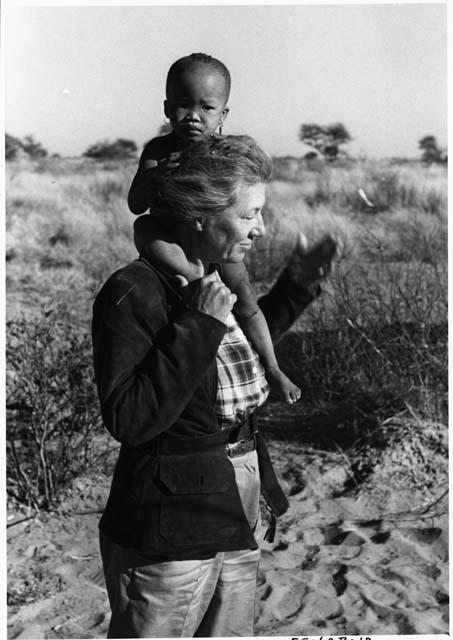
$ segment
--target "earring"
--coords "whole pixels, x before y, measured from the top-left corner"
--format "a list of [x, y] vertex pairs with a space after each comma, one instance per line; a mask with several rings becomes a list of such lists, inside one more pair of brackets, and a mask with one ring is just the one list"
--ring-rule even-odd
[[170, 119], [169, 118], [165, 116], [163, 120], [163, 124], [167, 125], [168, 124], [170, 123]]
[[219, 135], [222, 135], [223, 121], [224, 120], [219, 120]]

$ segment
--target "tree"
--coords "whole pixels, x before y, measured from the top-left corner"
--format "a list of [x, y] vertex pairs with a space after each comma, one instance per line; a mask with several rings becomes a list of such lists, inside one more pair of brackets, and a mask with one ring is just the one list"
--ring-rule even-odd
[[429, 165], [433, 163], [441, 163], [445, 154], [441, 150], [438, 145], [436, 137], [432, 135], [427, 135], [418, 141], [418, 145], [422, 152], [422, 161], [427, 163]]
[[83, 156], [99, 160], [125, 159], [135, 157], [137, 153], [137, 145], [133, 140], [118, 138], [113, 142], [107, 141], [109, 140], [100, 141], [90, 146], [83, 154]]
[[27, 136], [22, 140], [6, 133], [5, 136], [5, 156], [6, 160], [12, 160], [22, 156], [27, 156], [32, 159], [42, 158], [48, 155], [47, 151], [40, 142], [36, 141], [32, 135]]
[[333, 124], [325, 126], [314, 123], [301, 125], [299, 136], [300, 140], [305, 143], [312, 146], [322, 153], [327, 160], [331, 161], [335, 160], [338, 154], [340, 146], [345, 144], [352, 139], [344, 124], [338, 122]]
[[25, 153], [24, 152], [23, 145], [20, 139], [13, 136], [5, 132], [5, 160], [12, 160]]
[[29, 135], [24, 138], [22, 145], [24, 150], [30, 158], [35, 159], [39, 158], [46, 157], [48, 154], [47, 150], [43, 147], [41, 143], [35, 140], [33, 135]]
[[322, 153], [325, 145], [325, 141], [326, 133], [325, 127], [315, 124], [302, 124], [300, 130], [299, 137], [301, 141], [315, 148]]

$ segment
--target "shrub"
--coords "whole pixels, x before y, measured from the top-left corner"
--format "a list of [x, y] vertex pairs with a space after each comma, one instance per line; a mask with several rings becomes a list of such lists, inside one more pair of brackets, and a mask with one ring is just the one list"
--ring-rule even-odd
[[137, 146], [135, 142], [131, 140], [119, 138], [112, 142], [106, 140], [98, 142], [90, 146], [83, 154], [85, 157], [92, 158], [96, 160], [102, 160], [123, 159], [135, 157], [137, 150]]
[[282, 180], [292, 182], [300, 180], [302, 160], [289, 156], [284, 157], [272, 157], [273, 165], [273, 170], [272, 174], [273, 180]]
[[24, 150], [31, 159], [35, 159], [47, 157], [48, 153], [47, 151], [40, 142], [36, 141], [32, 135], [29, 135], [24, 138], [22, 145]]
[[13, 160], [23, 156], [27, 156], [31, 159], [45, 158], [48, 154], [47, 151], [40, 142], [36, 141], [32, 135], [25, 136], [23, 141], [8, 134], [5, 134], [5, 156], [6, 160]]
[[5, 135], [5, 160], [13, 160], [17, 158], [21, 155], [24, 155], [23, 145], [20, 139], [10, 135], [7, 132]]
[[101, 424], [91, 362], [91, 342], [89, 333], [72, 322], [63, 305], [42, 312], [33, 319], [22, 318], [8, 322], [7, 329], [7, 491], [10, 496], [22, 503], [27, 503], [36, 509], [47, 509], [56, 505], [62, 488], [77, 475], [91, 466], [96, 454], [91, 445], [94, 434]]
[[[301, 322], [304, 331], [292, 334], [279, 348], [283, 366], [301, 386], [312, 407], [334, 407], [346, 400], [360, 408], [359, 414], [364, 418], [377, 414], [391, 416], [405, 407], [404, 403], [410, 401], [425, 418], [446, 420], [447, 383], [447, 309], [446, 276], [441, 265], [434, 267], [421, 262], [411, 264], [397, 263], [375, 263], [373, 268], [351, 260], [336, 269], [321, 298], [309, 308]], [[436, 405], [436, 415], [431, 415], [432, 404], [427, 404], [426, 398], [436, 396], [442, 401]]]

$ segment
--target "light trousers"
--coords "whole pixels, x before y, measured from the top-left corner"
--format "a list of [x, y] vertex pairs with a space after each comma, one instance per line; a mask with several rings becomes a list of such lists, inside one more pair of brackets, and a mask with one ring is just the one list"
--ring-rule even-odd
[[[101, 534], [101, 551], [107, 588], [112, 614], [108, 634], [109, 638], [201, 637], [252, 636], [253, 630], [256, 581], [260, 551], [249, 549], [217, 553], [214, 558], [203, 560], [183, 560], [155, 563], [149, 555], [120, 547]], [[235, 471], [236, 481], [244, 510], [255, 536], [259, 539], [261, 532], [259, 505], [260, 485], [256, 450], [231, 460]]]

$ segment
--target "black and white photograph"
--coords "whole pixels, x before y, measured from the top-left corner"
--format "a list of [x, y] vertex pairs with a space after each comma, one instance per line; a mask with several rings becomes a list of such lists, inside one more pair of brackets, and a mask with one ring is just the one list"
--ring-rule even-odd
[[305, 638], [448, 637], [449, 623], [447, 2], [273, 4], [77, 2], [8, 1], [1, 12], [4, 103], [5, 399], [6, 612], [3, 636], [11, 640], [216, 637]]

